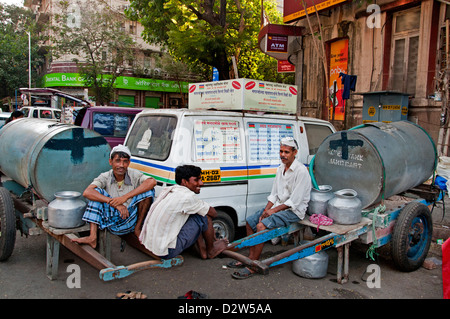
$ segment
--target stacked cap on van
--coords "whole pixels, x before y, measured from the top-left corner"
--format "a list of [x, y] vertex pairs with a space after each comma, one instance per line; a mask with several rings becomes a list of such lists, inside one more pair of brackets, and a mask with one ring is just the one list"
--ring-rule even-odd
[[278, 83], [269, 82], [247, 79], [237, 79], [232, 80], [198, 83], [191, 83], [189, 86], [189, 109], [202, 109], [258, 111], [280, 113], [295, 114], [297, 107], [297, 86]]

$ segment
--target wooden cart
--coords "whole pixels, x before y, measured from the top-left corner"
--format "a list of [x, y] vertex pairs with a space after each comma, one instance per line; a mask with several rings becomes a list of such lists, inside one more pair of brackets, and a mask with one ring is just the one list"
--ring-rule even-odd
[[41, 200], [37, 200], [35, 194], [9, 179], [0, 183], [0, 261], [6, 261], [12, 253], [14, 248], [17, 229], [24, 235], [35, 235], [45, 233], [47, 237], [47, 245], [46, 254], [47, 262], [46, 271], [48, 278], [52, 280], [57, 278], [59, 258], [59, 249], [61, 244], [92, 266], [100, 271], [99, 276], [101, 280], [106, 281], [123, 278], [141, 270], [161, 268], [169, 268], [183, 264], [183, 256], [178, 256], [168, 260], [157, 259], [141, 245], [135, 236], [130, 234], [121, 237], [130, 245], [152, 257], [152, 259], [126, 266], [117, 266], [110, 261], [111, 257], [110, 232], [101, 230], [99, 236], [98, 250], [94, 249], [88, 245], [81, 245], [71, 240], [81, 233], [90, 230], [88, 225], [70, 229], [59, 229], [50, 227], [46, 221], [47, 204]]
[[[317, 228], [317, 226], [308, 220], [308, 216], [300, 222], [286, 227], [262, 231], [231, 243], [228, 249], [223, 254], [242, 262], [249, 267], [262, 274], [268, 274], [271, 267], [306, 257], [333, 247], [338, 250], [337, 275], [337, 282], [342, 284], [347, 282], [349, 277], [349, 250], [351, 243], [357, 240], [364, 244], [368, 244], [370, 251], [390, 243], [393, 260], [398, 268], [403, 271], [412, 271], [419, 268], [427, 255], [431, 241], [433, 227], [430, 208], [434, 206], [436, 202], [443, 199], [443, 193], [431, 186], [424, 185], [399, 195], [393, 196], [380, 205], [363, 212], [364, 216], [359, 224], [345, 225], [334, 224], [330, 226], [319, 226], [318, 228], [326, 232], [327, 234], [304, 244], [299, 245], [303, 230], [307, 227]], [[265, 242], [277, 237], [290, 233], [294, 233], [295, 247], [277, 255], [261, 261], [252, 260], [238, 252], [239, 250]]]

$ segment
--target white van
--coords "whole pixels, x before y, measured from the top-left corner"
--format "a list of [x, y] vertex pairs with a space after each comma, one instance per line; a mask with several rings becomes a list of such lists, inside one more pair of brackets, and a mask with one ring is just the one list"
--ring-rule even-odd
[[30, 106], [28, 107], [24, 107], [20, 110], [24, 113], [24, 118], [36, 118], [55, 121], [60, 121], [61, 117], [61, 110], [55, 108], [45, 107], [34, 106]]
[[188, 163], [202, 168], [204, 185], [199, 196], [216, 208], [219, 215], [214, 224], [218, 236], [233, 240], [236, 227], [245, 225], [246, 216], [250, 215], [265, 206], [277, 168], [280, 164], [279, 153], [280, 139], [285, 136], [292, 136], [298, 141], [299, 147], [298, 160], [307, 166], [324, 138], [336, 131], [329, 122], [312, 118], [297, 117], [290, 115], [258, 115], [239, 112], [177, 109], [145, 110], [138, 114], [128, 132], [125, 142], [132, 154], [130, 167], [135, 168], [157, 179], [156, 194], [158, 195], [162, 187], [175, 184], [175, 167]]

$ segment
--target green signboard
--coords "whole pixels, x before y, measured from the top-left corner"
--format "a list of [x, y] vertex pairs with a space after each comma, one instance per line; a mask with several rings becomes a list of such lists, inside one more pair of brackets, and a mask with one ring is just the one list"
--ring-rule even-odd
[[82, 77], [77, 73], [51, 73], [44, 75], [44, 76], [42, 80], [43, 82], [43, 87], [53, 87], [57, 86], [64, 87], [82, 87], [84, 86], [84, 82]]
[[[178, 82], [154, 79], [141, 78], [121, 76], [116, 79], [115, 88], [119, 89], [142, 90], [148, 91], [169, 92], [177, 93], [180, 91]], [[84, 87], [84, 82], [82, 76], [77, 73], [53, 73], [47, 74], [43, 77], [43, 87]], [[181, 87], [183, 94], [188, 92], [188, 82], [181, 82]]]

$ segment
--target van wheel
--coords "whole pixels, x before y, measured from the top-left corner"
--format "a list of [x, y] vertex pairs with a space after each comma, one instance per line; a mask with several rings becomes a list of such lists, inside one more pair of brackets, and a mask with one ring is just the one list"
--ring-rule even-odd
[[220, 239], [227, 238], [231, 243], [234, 239], [235, 233], [235, 229], [234, 224], [232, 219], [228, 214], [223, 211], [219, 210], [217, 210], [217, 212], [218, 216], [214, 219], [213, 220], [213, 225], [215, 233], [216, 239]]

